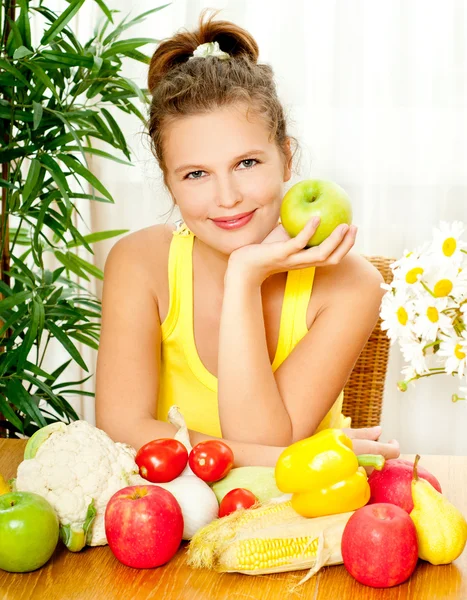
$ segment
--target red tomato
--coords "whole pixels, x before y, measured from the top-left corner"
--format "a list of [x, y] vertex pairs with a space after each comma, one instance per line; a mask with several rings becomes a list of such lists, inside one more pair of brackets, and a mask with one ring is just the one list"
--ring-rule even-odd
[[235, 488], [225, 495], [220, 504], [219, 513], [219, 517], [225, 516], [239, 509], [245, 509], [254, 505], [258, 500], [256, 496], [249, 490], [242, 488]]
[[142, 446], [136, 454], [135, 461], [139, 468], [140, 475], [144, 478], [153, 483], [163, 483], [171, 481], [180, 475], [186, 466], [188, 459], [188, 453], [186, 447], [178, 440], [171, 438], [162, 438], [151, 441]]
[[234, 465], [234, 456], [232, 451], [228, 445], [219, 440], [208, 440], [199, 443], [194, 446], [189, 456], [189, 465], [193, 472], [200, 478], [206, 482], [215, 482], [225, 477]]

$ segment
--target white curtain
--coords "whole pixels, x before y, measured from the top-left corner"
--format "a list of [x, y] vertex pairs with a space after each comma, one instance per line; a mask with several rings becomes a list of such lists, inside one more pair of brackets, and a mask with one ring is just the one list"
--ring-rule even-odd
[[[463, 0], [391, 0], [256, 0], [250, 3], [245, 0], [177, 0], [128, 33], [128, 37], [167, 38], [180, 28], [193, 28], [203, 7], [224, 9], [217, 17], [234, 21], [251, 32], [260, 46], [260, 60], [274, 66], [279, 94], [289, 115], [290, 133], [298, 139], [302, 150], [300, 172], [289, 182], [289, 186], [304, 178], [328, 178], [344, 186], [352, 198], [355, 222], [359, 227], [355, 252], [399, 258], [405, 249], [412, 248], [431, 238], [432, 228], [442, 220], [467, 222], [467, 125], [466, 121], [467, 87], [467, 10]], [[404, 362], [396, 344], [391, 350], [383, 412], [383, 440], [397, 438], [404, 453], [447, 454], [467, 454], [467, 436], [463, 433], [467, 419], [467, 402], [451, 403], [451, 394], [457, 391], [457, 381], [447, 375], [422, 379], [402, 394], [396, 386]], [[93, 204], [86, 207], [91, 231], [125, 228], [133, 230], [167, 220], [171, 205], [141, 125], [136, 119], [115, 113], [135, 154], [135, 167], [128, 168], [103, 160], [93, 160], [94, 171], [115, 196], [116, 205]], [[99, 10], [91, 3], [85, 3], [77, 23], [78, 33], [88, 34]], [[145, 87], [146, 67], [129, 60], [126, 74]], [[114, 240], [96, 244], [95, 262], [101, 269]], [[131, 15], [135, 16], [156, 6], [153, 0], [140, 0], [131, 4]], [[77, 407], [83, 417], [93, 422], [95, 409], [86, 397]], [[128, 12], [126, 0], [108, 0], [109, 8], [121, 10], [121, 17]], [[96, 368], [94, 353], [87, 352], [92, 369]], [[86, 388], [93, 389], [93, 379]]]

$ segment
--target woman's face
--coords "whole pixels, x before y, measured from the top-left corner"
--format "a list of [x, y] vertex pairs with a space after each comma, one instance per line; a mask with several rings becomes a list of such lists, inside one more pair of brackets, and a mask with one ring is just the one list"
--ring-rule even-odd
[[[187, 226], [201, 241], [220, 252], [227, 255], [243, 245], [261, 242], [277, 224], [283, 195], [283, 184], [292, 177], [289, 166], [290, 152], [289, 144], [283, 149], [287, 154], [286, 164], [275, 142], [268, 139], [270, 132], [262, 118], [250, 113], [247, 121], [245, 105], [222, 107], [207, 114], [180, 118], [168, 124], [164, 134], [164, 146], [166, 170], [166, 182]], [[215, 223], [214, 219], [233, 219], [236, 215], [253, 212], [252, 218], [239, 228], [224, 229]]]

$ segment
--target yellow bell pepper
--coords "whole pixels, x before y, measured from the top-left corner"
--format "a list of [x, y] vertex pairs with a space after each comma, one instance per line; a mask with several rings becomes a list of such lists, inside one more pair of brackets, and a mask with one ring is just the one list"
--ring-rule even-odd
[[276, 484], [280, 491], [292, 494], [292, 507], [301, 515], [307, 517], [317, 517], [356, 510], [366, 504], [370, 497], [370, 490], [364, 466], [372, 466], [378, 469], [383, 469], [385, 457], [377, 455], [361, 455], [357, 457], [352, 449], [352, 440], [339, 429], [325, 429], [315, 435], [292, 444], [283, 451], [276, 464], [275, 471]]

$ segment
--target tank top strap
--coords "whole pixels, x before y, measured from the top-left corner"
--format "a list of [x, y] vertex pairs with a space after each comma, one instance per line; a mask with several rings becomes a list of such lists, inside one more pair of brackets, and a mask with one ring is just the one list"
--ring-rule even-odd
[[169, 308], [167, 316], [161, 326], [161, 330], [162, 340], [166, 339], [172, 332], [177, 324], [180, 324], [179, 330], [183, 336], [184, 332], [190, 331], [193, 300], [192, 293], [192, 254], [194, 235], [183, 222], [174, 230], [169, 250], [168, 265], [169, 299]]
[[307, 311], [314, 280], [315, 271], [315, 267], [292, 270], [288, 272], [285, 289], [280, 323], [278, 344], [275, 359], [272, 367], [274, 371], [278, 368], [308, 331], [307, 324]]

